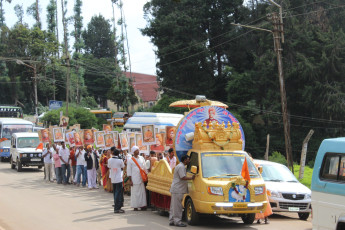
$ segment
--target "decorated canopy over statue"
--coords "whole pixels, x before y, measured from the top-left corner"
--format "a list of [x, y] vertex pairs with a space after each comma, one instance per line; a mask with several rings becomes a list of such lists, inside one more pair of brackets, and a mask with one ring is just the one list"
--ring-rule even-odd
[[229, 107], [225, 104], [221, 102], [215, 101], [207, 100], [205, 96], [199, 95], [197, 95], [195, 100], [182, 100], [174, 102], [169, 105], [171, 107], [184, 107], [192, 109], [195, 108], [203, 106], [217, 106], [225, 109]]

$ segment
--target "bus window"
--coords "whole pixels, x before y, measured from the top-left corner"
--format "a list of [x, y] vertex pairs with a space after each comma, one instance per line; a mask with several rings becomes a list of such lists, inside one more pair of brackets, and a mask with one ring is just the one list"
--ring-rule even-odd
[[10, 140], [11, 137], [13, 133], [22, 132], [32, 132], [33, 126], [31, 125], [14, 125], [8, 124], [10, 125], [3, 125], [2, 134], [2, 138], [6, 138]]
[[12, 106], [0, 106], [0, 117], [5, 117], [22, 118], [23, 116], [23, 112], [21, 108], [22, 107]]

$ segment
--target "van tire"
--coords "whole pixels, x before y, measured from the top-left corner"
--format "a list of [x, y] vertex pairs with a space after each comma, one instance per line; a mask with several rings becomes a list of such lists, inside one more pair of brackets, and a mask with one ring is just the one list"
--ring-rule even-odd
[[197, 225], [199, 221], [199, 214], [195, 211], [194, 204], [193, 205], [192, 199], [189, 198], [186, 203], [185, 208], [185, 218], [188, 224], [191, 225]]
[[42, 169], [43, 166], [38, 166], [38, 169]]
[[0, 157], [0, 162], [4, 162], [4, 158], [2, 157]]
[[242, 220], [244, 223], [245, 224], [249, 224], [247, 225], [253, 224], [253, 223], [255, 219], [255, 213], [250, 213], [246, 214], [242, 214], [241, 216]]
[[11, 169], [15, 169], [15, 164], [13, 163], [13, 159], [11, 155], [10, 161]]
[[16, 164], [17, 172], [21, 172], [22, 170], [22, 165], [19, 160], [18, 158]]
[[307, 220], [310, 214], [311, 213], [298, 213], [299, 219], [302, 220]]

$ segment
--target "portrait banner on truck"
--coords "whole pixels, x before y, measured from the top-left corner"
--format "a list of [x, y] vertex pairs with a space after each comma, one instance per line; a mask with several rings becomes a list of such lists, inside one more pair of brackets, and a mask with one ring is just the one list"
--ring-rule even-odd
[[186, 140], [186, 134], [194, 133], [195, 129], [195, 124], [199, 122], [203, 124], [205, 123], [208, 127], [217, 121], [220, 124], [224, 122], [226, 128], [229, 122], [231, 124], [235, 122], [239, 124], [241, 135], [241, 139], [243, 144], [241, 149], [244, 150], [245, 146], [245, 138], [243, 130], [239, 122], [230, 112], [223, 108], [215, 106], [204, 106], [202, 107], [196, 108], [188, 112], [186, 116], [182, 118], [176, 129], [174, 144], [176, 154], [180, 161], [182, 156], [187, 154], [188, 150], [192, 148], [192, 144], [193, 140]]

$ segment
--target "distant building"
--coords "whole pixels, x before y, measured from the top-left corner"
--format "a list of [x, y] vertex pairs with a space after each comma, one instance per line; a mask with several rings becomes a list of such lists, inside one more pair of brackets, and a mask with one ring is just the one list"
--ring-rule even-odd
[[[156, 76], [146, 74], [125, 72], [125, 76], [128, 78], [132, 78], [132, 83], [131, 83], [138, 98], [138, 102], [136, 105], [132, 106], [128, 109], [132, 112], [138, 110], [138, 108], [149, 108], [155, 105], [161, 97], [162, 92], [159, 91], [159, 87]], [[117, 111], [117, 106], [112, 101], [108, 100], [107, 103], [108, 103], [108, 107], [112, 110]]]

